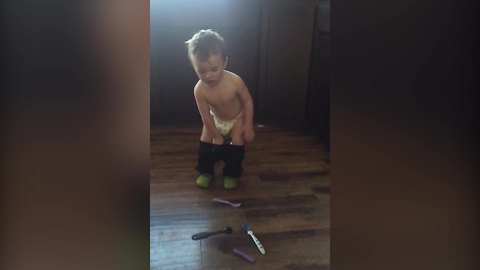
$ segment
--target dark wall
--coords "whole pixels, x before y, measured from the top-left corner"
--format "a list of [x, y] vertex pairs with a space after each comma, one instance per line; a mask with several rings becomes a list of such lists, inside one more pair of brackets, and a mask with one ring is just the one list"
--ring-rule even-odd
[[317, 6], [315, 20], [315, 26], [313, 39], [311, 61], [309, 85], [306, 114], [306, 120], [314, 132], [319, 134], [325, 141], [330, 142], [330, 3], [326, 2]]
[[276, 126], [309, 128], [326, 138], [329, 133], [328, 57], [329, 53], [329, 1], [317, 0], [251, 0], [247, 1], [233, 0], [220, 0], [192, 1], [181, 0], [179, 1], [151, 2], [151, 124], [184, 123], [200, 123], [200, 119], [193, 96], [193, 88], [197, 78], [188, 60], [184, 42], [200, 29], [209, 28], [217, 31], [224, 36], [230, 61], [227, 69], [241, 76], [247, 84], [255, 103], [255, 121]]
[[262, 79], [257, 108], [259, 113], [259, 119], [265, 122], [296, 123], [304, 121], [306, 107], [312, 38], [314, 25], [315, 4], [311, 2], [301, 1], [269, 1], [264, 6], [262, 13], [262, 43], [266, 43], [262, 48]]

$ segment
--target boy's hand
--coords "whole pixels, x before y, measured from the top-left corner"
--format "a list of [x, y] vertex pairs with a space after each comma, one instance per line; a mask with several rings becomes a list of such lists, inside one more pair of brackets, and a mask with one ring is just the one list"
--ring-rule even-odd
[[217, 137], [213, 138], [212, 144], [213, 143], [215, 145], [222, 145], [224, 144], [224, 140], [223, 136], [221, 136]]
[[246, 142], [251, 142], [253, 141], [255, 137], [255, 133], [253, 127], [245, 127], [244, 132], [244, 138]]

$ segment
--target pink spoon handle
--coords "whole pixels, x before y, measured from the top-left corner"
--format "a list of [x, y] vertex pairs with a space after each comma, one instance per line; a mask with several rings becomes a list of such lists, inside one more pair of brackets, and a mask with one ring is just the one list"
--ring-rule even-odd
[[216, 202], [222, 203], [226, 204], [231, 205], [231, 202], [225, 200], [214, 198], [213, 201]]
[[235, 253], [242, 257], [246, 260], [252, 263], [255, 262], [256, 258], [254, 256], [244, 253], [241, 251], [235, 248], [233, 250], [234, 254]]
[[216, 198], [214, 198], [213, 201], [216, 202], [217, 202], [229, 205], [233, 207], [238, 207], [239, 205], [240, 204], [235, 204], [231, 202], [224, 200]]

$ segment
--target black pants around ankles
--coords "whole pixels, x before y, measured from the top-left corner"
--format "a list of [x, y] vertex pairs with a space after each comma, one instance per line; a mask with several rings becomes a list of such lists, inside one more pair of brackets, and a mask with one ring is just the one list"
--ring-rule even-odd
[[245, 156], [245, 147], [236, 145], [216, 145], [200, 141], [199, 145], [198, 156], [198, 161], [196, 169], [199, 173], [203, 174], [207, 174], [214, 175], [214, 166], [217, 161], [223, 160], [225, 164], [223, 171], [224, 176], [236, 177], [240, 177], [243, 172], [242, 163]]
[[212, 144], [211, 143], [207, 143], [200, 141], [199, 144], [198, 156], [198, 160], [196, 170], [203, 174], [207, 174], [214, 175], [214, 167], [215, 163], [221, 160], [221, 146]]
[[242, 163], [245, 156], [245, 146], [233, 145], [224, 145], [223, 148], [222, 155], [225, 166], [223, 169], [223, 175], [233, 177], [235, 178], [240, 177], [243, 172]]

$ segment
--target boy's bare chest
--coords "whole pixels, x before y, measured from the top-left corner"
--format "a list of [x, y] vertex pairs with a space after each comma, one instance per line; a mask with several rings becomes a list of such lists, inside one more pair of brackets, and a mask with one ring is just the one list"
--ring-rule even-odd
[[208, 104], [212, 106], [221, 106], [230, 104], [236, 100], [237, 98], [236, 92], [234, 88], [226, 87], [222, 88], [210, 89], [206, 89], [205, 94], [205, 98]]

